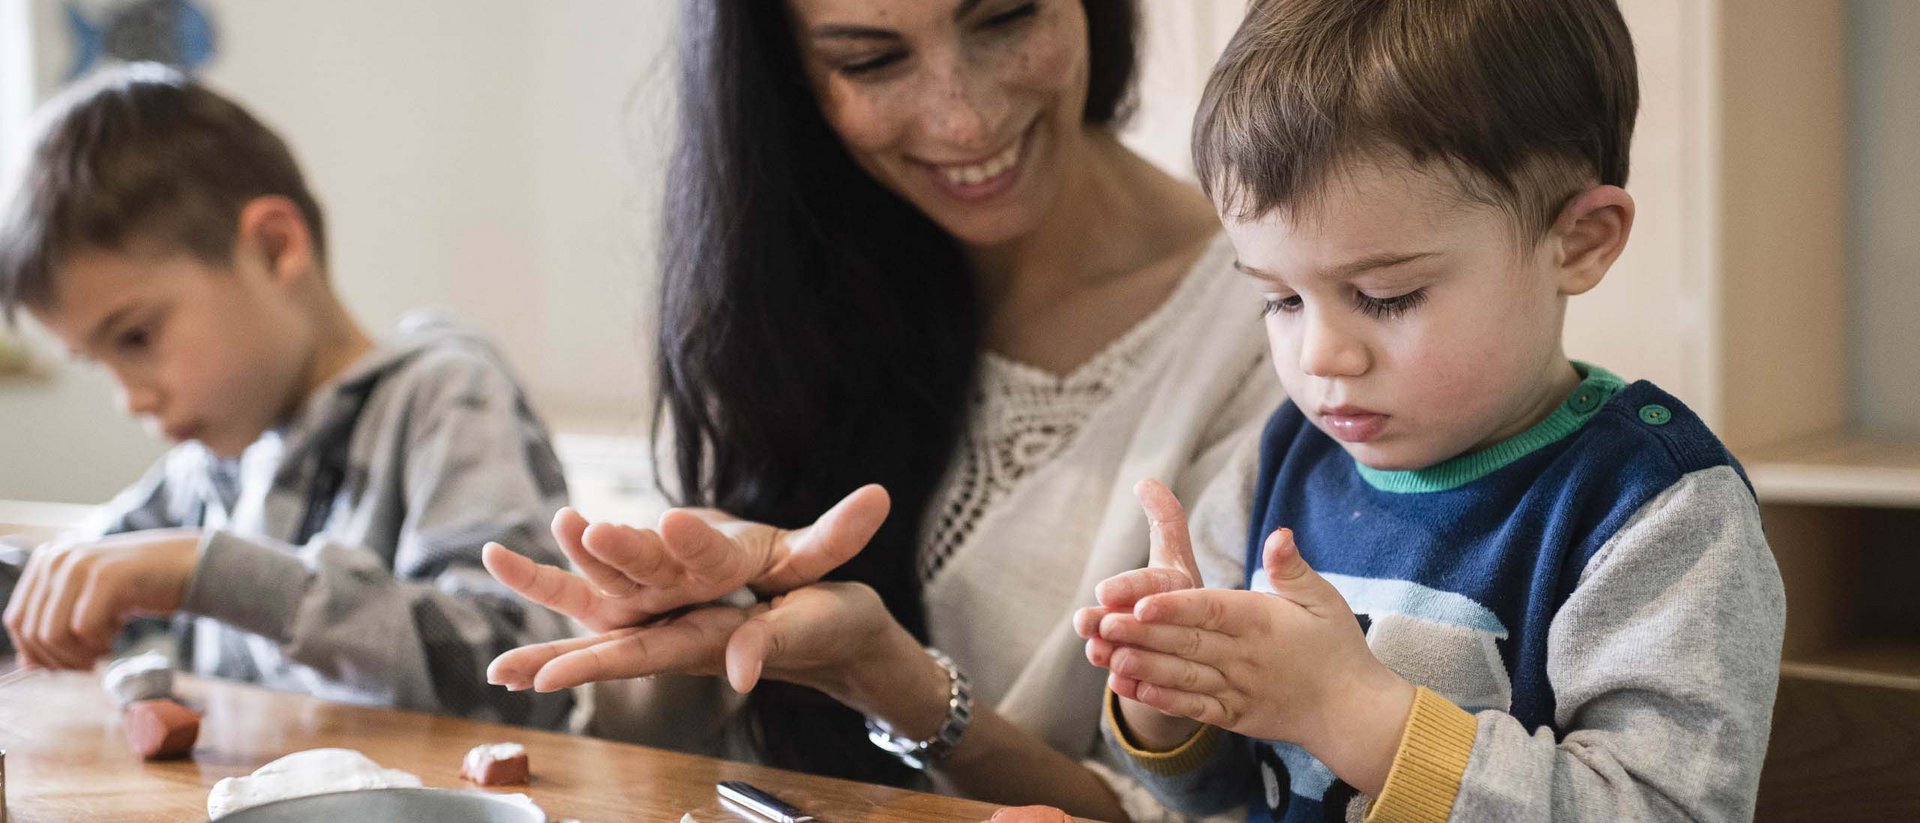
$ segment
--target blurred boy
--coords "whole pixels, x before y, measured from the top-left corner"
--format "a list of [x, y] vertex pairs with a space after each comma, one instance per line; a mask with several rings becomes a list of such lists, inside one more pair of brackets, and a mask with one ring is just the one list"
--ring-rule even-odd
[[391, 341], [375, 344], [353, 319], [330, 287], [322, 215], [285, 144], [240, 107], [170, 69], [139, 64], [106, 72], [63, 94], [43, 111], [31, 153], [7, 194], [0, 224], [0, 310], [26, 309], [76, 354], [111, 371], [124, 409], [176, 444], [144, 478], [109, 503], [91, 539], [48, 546], [0, 567], [7, 633], [24, 665], [84, 669], [109, 653], [131, 618], [172, 616], [183, 664], [198, 672], [337, 699], [541, 726], [559, 726], [570, 707], [567, 695], [514, 694], [484, 685], [486, 662], [505, 648], [566, 636], [568, 628], [545, 609], [529, 608], [481, 569], [480, 546], [498, 539], [559, 559], [544, 524], [565, 501], [565, 486], [545, 431], [497, 354], [483, 340], [438, 323], [409, 321]]

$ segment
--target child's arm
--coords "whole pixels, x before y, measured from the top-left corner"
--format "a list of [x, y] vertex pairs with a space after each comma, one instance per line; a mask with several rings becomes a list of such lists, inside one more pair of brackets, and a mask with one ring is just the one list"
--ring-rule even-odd
[[1554, 716], [1562, 734], [1526, 729], [1508, 714], [1456, 712], [1431, 726], [1474, 732], [1474, 743], [1458, 781], [1454, 819], [1544, 819], [1590, 821], [1635, 819], [1751, 820], [1777, 686], [1784, 617], [1783, 591], [1778, 569], [1766, 545], [1753, 496], [1734, 469], [1721, 467], [1692, 473], [1644, 507], [1587, 563], [1578, 587], [1554, 617], [1548, 671], [1557, 703]]
[[181, 608], [273, 640], [292, 661], [311, 669], [321, 695], [549, 728], [563, 724], [571, 702], [568, 694], [518, 694], [487, 686], [483, 674], [488, 661], [500, 650], [567, 637], [572, 631], [559, 616], [525, 602], [492, 579], [481, 566], [481, 547], [489, 541], [511, 542], [544, 562], [563, 563], [546, 522], [565, 499], [564, 481], [543, 430], [504, 371], [485, 357], [447, 356], [387, 380], [406, 379], [408, 429], [396, 447], [403, 449], [405, 515], [390, 562], [369, 548], [319, 539], [296, 549], [274, 541], [221, 530], [210, 532]]

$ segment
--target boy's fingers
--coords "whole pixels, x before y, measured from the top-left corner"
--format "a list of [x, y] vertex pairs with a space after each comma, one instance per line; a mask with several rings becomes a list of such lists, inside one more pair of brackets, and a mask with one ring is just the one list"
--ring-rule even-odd
[[763, 593], [779, 593], [816, 582], [863, 550], [884, 522], [890, 510], [890, 496], [881, 485], [869, 484], [849, 494], [809, 526], [796, 531], [779, 533], [774, 551], [775, 563], [761, 579], [751, 582], [755, 589]]
[[1263, 560], [1268, 582], [1276, 594], [1309, 609], [1338, 605], [1344, 608], [1346, 603], [1336, 589], [1309, 566], [1300, 553], [1291, 529], [1281, 528], [1269, 535], [1263, 547]]
[[1234, 590], [1187, 589], [1179, 591], [1157, 594], [1144, 598], [1135, 605], [1133, 614], [1144, 623], [1194, 627], [1234, 637], [1243, 633], [1249, 621], [1243, 611], [1260, 603], [1259, 598], [1270, 597], [1262, 593]]
[[29, 558], [9, 607], [9, 625], [19, 639], [18, 648], [31, 653], [42, 666], [52, 667], [56, 662], [44, 648], [38, 630], [38, 622], [52, 584], [50, 568], [53, 557], [62, 550], [46, 547], [34, 552]]
[[1111, 671], [1108, 676], [1108, 688], [1121, 698], [1134, 699], [1139, 685], [1139, 681]]
[[30, 554], [22, 568], [11, 597], [0, 614], [0, 619], [11, 633], [21, 627], [28, 602], [31, 598], [38, 579], [37, 569], [41, 559], [37, 551]]
[[1091, 639], [1097, 636], [1099, 622], [1106, 615], [1113, 612], [1109, 609], [1101, 606], [1078, 608], [1073, 617], [1073, 625], [1077, 636], [1083, 639]]
[[71, 630], [81, 645], [95, 660], [110, 653], [113, 641], [124, 621], [123, 606], [118, 597], [98, 586], [89, 586], [76, 602], [70, 620]]
[[1149, 478], [1141, 481], [1135, 486], [1135, 494], [1149, 520], [1150, 552], [1150, 563], [1157, 567], [1176, 569], [1187, 576], [1192, 586], [1201, 585], [1201, 578], [1192, 548], [1185, 510], [1171, 490], [1158, 480]]
[[610, 523], [597, 523], [588, 527], [582, 538], [583, 547], [593, 559], [596, 572], [588, 572], [588, 576], [603, 595], [615, 598], [630, 596], [645, 586], [664, 587], [677, 582], [679, 569], [667, 554], [659, 535], [651, 530]]
[[1218, 693], [1227, 687], [1226, 678], [1215, 668], [1178, 657], [1120, 644], [1112, 653], [1108, 668], [1112, 671], [1142, 682], [1189, 693], [1204, 694]]
[[1112, 654], [1116, 647], [1112, 642], [1096, 636], [1087, 640], [1085, 648], [1088, 661], [1096, 667], [1107, 668]]
[[89, 667], [92, 661], [82, 643], [72, 630], [74, 604], [83, 590], [97, 583], [83, 558], [73, 557], [62, 563], [57, 563], [48, 596], [43, 603], [35, 628], [44, 651], [51, 655], [61, 668], [77, 669]]
[[1156, 652], [1203, 664], [1212, 665], [1234, 658], [1234, 642], [1225, 635], [1192, 627], [1144, 623], [1129, 613], [1115, 613], [1106, 617], [1097, 628], [1100, 637], [1117, 645], [1134, 647], [1147, 651]]
[[1187, 692], [1148, 682], [1141, 682], [1136, 686], [1133, 699], [1166, 714], [1183, 717], [1222, 727], [1229, 725], [1229, 717], [1224, 705], [1220, 700], [1212, 696]]
[[1193, 587], [1187, 573], [1171, 568], [1150, 567], [1126, 572], [1103, 580], [1096, 586], [1095, 593], [1098, 602], [1109, 609], [1124, 610], [1133, 608], [1139, 600], [1152, 594], [1185, 590]]

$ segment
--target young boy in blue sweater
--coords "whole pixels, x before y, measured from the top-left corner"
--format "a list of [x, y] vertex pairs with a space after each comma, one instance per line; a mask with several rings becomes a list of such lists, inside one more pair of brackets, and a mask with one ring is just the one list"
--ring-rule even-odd
[[1194, 134], [1197, 166], [1266, 312], [1274, 363], [1290, 398], [1266, 428], [1246, 558], [1250, 591], [1200, 588], [1179, 501], [1152, 480], [1138, 490], [1156, 535], [1152, 567], [1109, 578], [1075, 620], [1093, 662], [1110, 670], [1109, 735], [1133, 772], [1179, 813], [1212, 814], [1248, 803], [1250, 820], [1722, 820], [1751, 818], [1774, 698], [1784, 614], [1780, 576], [1763, 538], [1757, 504], [1739, 465], [1696, 415], [1661, 389], [1567, 359], [1560, 340], [1566, 299], [1597, 286], [1628, 240], [1635, 209], [1624, 185], [1638, 89], [1630, 37], [1613, 0], [1455, 0], [1440, 17], [1429, 3], [1334, 0], [1257, 1], [1211, 77]]

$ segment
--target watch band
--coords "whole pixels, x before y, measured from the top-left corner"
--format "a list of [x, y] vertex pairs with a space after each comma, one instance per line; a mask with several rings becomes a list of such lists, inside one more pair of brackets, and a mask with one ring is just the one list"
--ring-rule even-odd
[[868, 717], [866, 723], [869, 739], [879, 748], [893, 754], [912, 768], [925, 771], [946, 760], [961, 741], [971, 722], [972, 700], [970, 682], [949, 657], [935, 648], [927, 647], [926, 651], [949, 675], [950, 685], [946, 720], [931, 738], [916, 740], [897, 735], [887, 722], [877, 717]]

